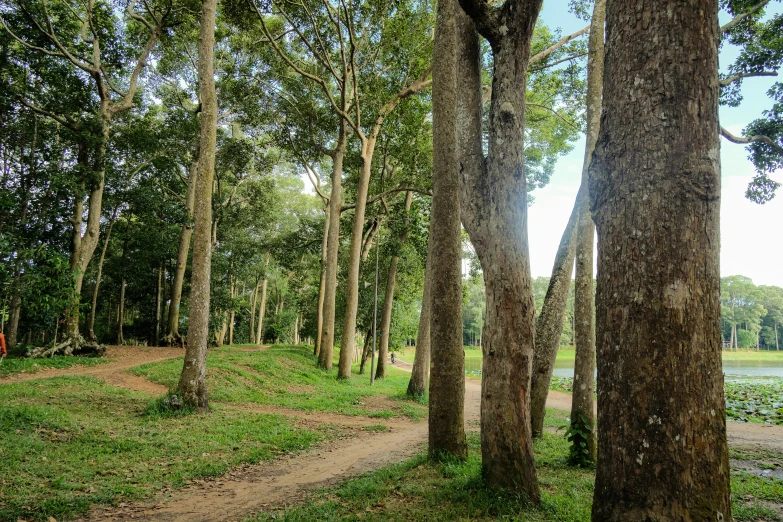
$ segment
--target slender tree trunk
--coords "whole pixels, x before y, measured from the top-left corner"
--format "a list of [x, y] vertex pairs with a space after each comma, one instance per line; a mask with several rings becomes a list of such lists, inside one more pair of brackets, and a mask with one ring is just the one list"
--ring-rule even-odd
[[361, 156], [361, 167], [355, 203], [353, 228], [349, 248], [349, 257], [346, 284], [346, 306], [344, 318], [338, 374], [338, 378], [349, 378], [351, 374], [351, 358], [355, 348], [356, 322], [358, 307], [359, 277], [364, 222], [371, 170], [372, 159], [376, 143], [376, 136], [372, 135], [363, 140]]
[[456, 159], [456, 93], [457, 65], [455, 54], [459, 36], [456, 24], [456, 12], [459, 8], [455, 0], [441, 0], [437, 6], [433, 68], [433, 192], [430, 230], [432, 291], [432, 307], [430, 333], [431, 351], [431, 378], [429, 388], [429, 458], [436, 459], [451, 455], [464, 460], [467, 456], [467, 447], [464, 429], [464, 399], [465, 391], [464, 354], [462, 342], [462, 312], [461, 245], [459, 183]]
[[371, 354], [372, 328], [371, 326], [367, 331], [367, 335], [365, 337], [362, 353], [360, 363], [360, 369], [359, 374], [364, 374], [367, 361]]
[[321, 254], [321, 270], [319, 288], [319, 293], [317, 309], [317, 327], [316, 340], [314, 348], [314, 355], [318, 356], [320, 352], [323, 332], [324, 316], [324, 307], [326, 286], [327, 270], [328, 248], [328, 241], [331, 217], [330, 202], [326, 204], [325, 213], [324, 231], [323, 235]]
[[606, 9], [606, 0], [595, 0], [591, 21], [588, 61], [587, 114], [586, 144], [582, 174], [582, 184], [586, 190], [581, 194], [580, 215], [577, 230], [574, 317], [576, 345], [571, 420], [572, 426], [589, 430], [584, 439], [578, 438], [575, 443], [586, 443], [586, 460], [596, 462], [596, 452], [594, 397], [595, 351], [595, 304], [593, 288], [593, 251], [595, 226], [589, 208], [588, 172], [600, 128], [603, 73], [604, 67], [604, 29]]
[[597, 329], [598, 363], [598, 458], [592, 518], [596, 521], [662, 520], [695, 521], [731, 520], [725, 408], [720, 343], [720, 173], [718, 53], [718, 4], [717, 0], [665, 1], [643, 3], [608, 0], [602, 125], [590, 172], [591, 209], [598, 229]]
[[568, 222], [561, 238], [543, 305], [536, 324], [535, 342], [536, 346], [534, 355], [531, 388], [531, 423], [533, 436], [540, 436], [543, 432], [543, 426], [546, 409], [546, 403], [563, 327], [563, 320], [568, 298], [576, 248], [576, 238], [575, 229], [584, 199], [580, 196], [585, 188], [581, 187]]
[[[394, 292], [396, 281], [396, 275], [399, 262], [399, 253], [397, 253], [391, 258], [388, 273], [382, 316], [381, 335], [381, 343], [376, 374], [376, 378], [385, 378], [386, 370], [386, 357], [388, 357], [391, 320], [392, 316], [394, 299]], [[399, 249], [401, 249], [407, 239], [409, 232], [407, 225], [410, 210], [412, 202], [412, 192], [408, 191], [406, 194], [405, 207], [405, 217], [406, 225], [399, 238]]]
[[[257, 333], [256, 338], [258, 344], [263, 344], [263, 323], [265, 314], [267, 298], [267, 292], [268, 280], [265, 272], [264, 278], [262, 283], [257, 325]], [[266, 255], [265, 267], [267, 267], [269, 262], [269, 254]]]
[[17, 342], [19, 323], [21, 313], [22, 299], [21, 295], [23, 282], [21, 268], [16, 271], [12, 288], [9, 310], [9, 321], [5, 330], [7, 333], [7, 348], [12, 349], [16, 346]]
[[91, 341], [96, 341], [96, 336], [94, 332], [94, 325], [97, 306], [97, 302], [99, 290], [102, 278], [102, 271], [106, 255], [108, 245], [111, 237], [111, 233], [117, 216], [117, 210], [115, 209], [107, 227], [103, 245], [97, 268], [96, 281], [93, 291], [90, 313], [87, 330], [88, 334], [88, 339]]
[[327, 247], [326, 277], [325, 286], [321, 346], [318, 357], [318, 366], [329, 371], [332, 367], [335, 327], [335, 307], [337, 284], [340, 214], [342, 205], [341, 192], [343, 161], [346, 152], [348, 131], [345, 121], [341, 119], [337, 145], [332, 157], [333, 163], [331, 179], [332, 185], [329, 213], [330, 212]]
[[185, 204], [188, 220], [180, 232], [176, 265], [173, 276], [171, 291], [166, 338], [166, 344], [175, 344], [180, 340], [179, 321], [182, 292], [193, 230], [193, 225], [192, 221], [194, 209], [195, 196], [198, 174], [199, 156], [200, 156], [198, 147], [196, 153], [189, 170], [186, 200]]
[[117, 345], [124, 345], [125, 343], [123, 332], [123, 328], [125, 313], [125, 295], [126, 281], [124, 275], [121, 280], [121, 285], [119, 301], [118, 316], [117, 338], [116, 341]]
[[775, 325], [775, 335], [776, 351], [780, 351], [778, 336], [778, 326], [776, 322]]
[[[232, 308], [229, 314], [228, 325], [228, 332], [229, 346], [233, 345], [233, 339], [235, 316], [235, 312], [233, 308]], [[236, 285], [231, 276], [228, 278], [231, 280], [230, 287], [230, 295], [233, 301], [236, 297]]]
[[163, 292], [163, 267], [161, 263], [158, 269], [157, 285], [156, 290], [156, 313], [154, 337], [150, 345], [157, 345], [160, 338], [161, 314], [162, 308], [161, 304]]
[[415, 351], [413, 366], [409, 383], [407, 390], [407, 394], [413, 396], [421, 396], [425, 394], [428, 386], [430, 369], [430, 333], [431, 311], [431, 282], [432, 278], [430, 270], [430, 258], [431, 252], [428, 246], [428, 255], [425, 270], [425, 275], [421, 309]]
[[211, 228], [212, 220], [212, 194], [216, 144], [217, 110], [213, 63], [215, 36], [216, 0], [202, 0], [202, 8], [199, 43], [198, 73], [199, 81], [199, 97], [202, 109], [199, 164], [194, 211], [194, 238], [191, 292], [189, 306], [189, 317], [188, 340], [183, 368], [179, 383], [179, 390], [185, 403], [203, 410], [209, 408], [205, 375], [209, 326], [210, 270], [212, 246]]
[[527, 1], [509, 0], [499, 9], [479, 0], [459, 0], [492, 48], [494, 61], [492, 92], [488, 123], [488, 147], [485, 161], [482, 149], [482, 119], [480, 56], [477, 34], [468, 20], [463, 24], [462, 41], [458, 55], [460, 76], [458, 86], [457, 147], [462, 175], [463, 221], [482, 266], [486, 291], [486, 317], [482, 339], [483, 347], [481, 422], [482, 467], [483, 475], [489, 485], [524, 493], [534, 505], [539, 503], [540, 497], [534, 460], [530, 414], [530, 391], [533, 356], [535, 349], [535, 319], [527, 237], [527, 198], [523, 144], [525, 119], [527, 70], [533, 30], [541, 4], [538, 0]]
[[251, 301], [249, 332], [250, 339], [248, 340], [252, 344], [257, 344], [256, 338], [256, 310], [258, 306], [259, 291], [261, 284], [261, 278], [257, 277], [255, 286], [253, 291], [251, 295]]

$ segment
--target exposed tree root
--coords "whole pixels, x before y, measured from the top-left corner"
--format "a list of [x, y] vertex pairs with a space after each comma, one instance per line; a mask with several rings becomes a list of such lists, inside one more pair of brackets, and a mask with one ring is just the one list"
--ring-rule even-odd
[[75, 338], [68, 338], [60, 343], [49, 346], [35, 347], [28, 349], [25, 355], [26, 357], [37, 358], [52, 357], [56, 355], [73, 356], [102, 357], [106, 351], [105, 345], [92, 341], [87, 341], [80, 335]]

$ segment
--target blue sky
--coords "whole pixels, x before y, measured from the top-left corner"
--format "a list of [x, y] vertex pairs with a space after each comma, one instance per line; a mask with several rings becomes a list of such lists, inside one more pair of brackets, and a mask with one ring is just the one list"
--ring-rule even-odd
[[[744, 192], [755, 171], [753, 165], [748, 161], [745, 147], [722, 140], [721, 147], [722, 173], [721, 224], [721, 276], [740, 274], [750, 277], [757, 284], [783, 286], [783, 244], [780, 233], [783, 222], [783, 188], [776, 198], [762, 206], [745, 199]], [[579, 186], [584, 150], [584, 139], [580, 139], [572, 152], [559, 160], [550, 184], [545, 188], [535, 191], [535, 204], [530, 208], [529, 225], [532, 276], [549, 276], [560, 237], [568, 219]], [[766, 95], [770, 85], [783, 79], [780, 75], [776, 77], [749, 78], [743, 82], [744, 103], [738, 108], [721, 107], [721, 124], [736, 135], [740, 135], [743, 128], [771, 105]], [[587, 25], [568, 12], [568, 0], [550, 0], [545, 3], [540, 19], [552, 28], [561, 27], [564, 35], [571, 33]], [[721, 65], [731, 63], [736, 53], [729, 47], [721, 53]], [[777, 172], [771, 177], [783, 183], [783, 172]], [[776, 12], [783, 10], [781, 3], [774, 3], [772, 9]], [[728, 21], [728, 15], [722, 15], [721, 22]]]

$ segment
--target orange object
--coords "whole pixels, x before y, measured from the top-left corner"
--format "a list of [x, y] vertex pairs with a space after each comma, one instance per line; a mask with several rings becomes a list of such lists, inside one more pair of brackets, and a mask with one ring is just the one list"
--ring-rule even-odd
[[7, 355], [7, 351], [5, 339], [3, 333], [0, 333], [0, 353], [3, 357]]

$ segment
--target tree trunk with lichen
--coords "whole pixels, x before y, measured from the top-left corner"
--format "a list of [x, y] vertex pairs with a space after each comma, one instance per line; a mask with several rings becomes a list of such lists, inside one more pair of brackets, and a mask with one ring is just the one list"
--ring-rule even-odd
[[414, 360], [409, 383], [407, 390], [407, 394], [411, 396], [421, 396], [425, 394], [428, 386], [430, 369], [430, 332], [431, 310], [431, 285], [430, 258], [431, 252], [428, 252], [427, 262], [425, 269], [425, 275], [421, 309], [415, 349]]
[[[470, 237], [482, 267], [486, 292], [486, 317], [482, 338], [483, 364], [482, 373], [481, 422], [482, 472], [487, 484], [525, 494], [533, 504], [539, 504], [540, 496], [534, 460], [530, 413], [530, 386], [535, 343], [535, 320], [527, 234], [527, 193], [524, 166], [524, 136], [527, 70], [534, 27], [541, 5], [540, 1], [509, 0], [497, 7], [482, 0], [459, 0], [468, 17], [462, 16], [458, 56], [460, 76], [458, 87], [457, 143], [459, 170], [462, 174], [462, 200], [463, 224]], [[487, 156], [483, 152], [481, 72], [478, 32], [487, 39], [492, 49], [494, 63], [491, 102], [488, 118]]]
[[725, 409], [721, 356], [720, 305], [720, 173], [718, 51], [718, 2], [714, 0], [631, 2], [608, 0], [602, 125], [589, 173], [591, 210], [598, 230], [597, 324], [598, 398], [598, 459], [592, 516], [595, 521], [659, 520], [717, 521], [731, 519]]
[[438, 3], [433, 64], [433, 147], [432, 206], [430, 227], [432, 292], [432, 307], [430, 333], [431, 351], [431, 377], [429, 387], [429, 438], [428, 451], [430, 458], [435, 459], [451, 456], [462, 459], [467, 458], [467, 446], [464, 428], [464, 404], [465, 386], [462, 323], [461, 246], [459, 180], [456, 159], [456, 135], [457, 65], [455, 53], [459, 38], [455, 16], [459, 8], [456, 0], [443, 0]]
[[203, 0], [200, 27], [198, 67], [199, 87], [199, 97], [202, 109], [199, 163], [194, 208], [194, 239], [189, 318], [188, 339], [183, 368], [178, 388], [184, 403], [202, 410], [208, 409], [208, 398], [206, 382], [206, 358], [209, 330], [210, 279], [212, 244], [212, 196], [215, 161], [217, 121], [217, 103], [215, 87], [213, 59], [215, 40], [216, 0]]

